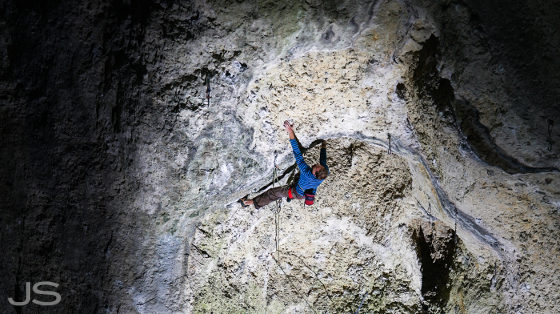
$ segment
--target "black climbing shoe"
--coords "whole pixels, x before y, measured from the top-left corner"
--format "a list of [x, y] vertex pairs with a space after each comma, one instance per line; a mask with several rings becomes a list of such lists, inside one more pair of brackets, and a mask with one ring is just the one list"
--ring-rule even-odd
[[238, 201], [244, 209], [245, 208], [249, 206], [250, 205], [247, 205], [243, 202], [246, 200], [247, 200], [248, 195], [245, 196], [238, 200]]

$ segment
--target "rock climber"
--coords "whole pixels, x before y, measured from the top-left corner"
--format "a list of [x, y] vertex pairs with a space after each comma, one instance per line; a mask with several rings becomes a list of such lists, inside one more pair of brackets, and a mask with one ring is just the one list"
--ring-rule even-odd
[[300, 176], [297, 184], [290, 186], [287, 185], [270, 189], [252, 199], [248, 199], [242, 198], [241, 201], [245, 206], [254, 205], [257, 209], [266, 205], [275, 200], [286, 197], [290, 199], [296, 198], [298, 199], [311, 198], [315, 195], [317, 187], [325, 180], [329, 173], [329, 169], [326, 163], [326, 143], [323, 139], [321, 146], [319, 164], [316, 164], [311, 167], [305, 162], [299, 147], [295, 134], [293, 126], [289, 121], [284, 121], [284, 128], [288, 133], [294, 156], [300, 172]]

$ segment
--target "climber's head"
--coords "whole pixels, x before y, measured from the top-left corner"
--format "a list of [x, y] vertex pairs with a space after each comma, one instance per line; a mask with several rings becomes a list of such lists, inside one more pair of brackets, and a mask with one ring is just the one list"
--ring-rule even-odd
[[312, 172], [315, 177], [320, 180], [324, 180], [327, 176], [328, 174], [327, 169], [323, 166], [319, 164], [315, 164], [312, 168]]

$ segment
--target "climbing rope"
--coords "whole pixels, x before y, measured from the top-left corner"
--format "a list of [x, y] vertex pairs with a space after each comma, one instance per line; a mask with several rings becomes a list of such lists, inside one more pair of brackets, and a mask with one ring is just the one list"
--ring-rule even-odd
[[365, 299], [368, 294], [367, 292], [365, 293], [364, 294], [362, 298], [358, 308], [356, 312], [355, 313], [355, 314], [359, 314], [361, 308]]
[[[301, 300], [303, 300], [312, 312], [316, 313], [317, 311], [304, 296], [296, 286], [290, 275], [288, 275], [280, 263], [279, 252], [279, 240], [280, 220], [280, 216], [282, 199], [279, 199], [275, 201], [277, 205], [271, 209], [273, 211], [275, 218], [275, 234], [276, 256], [272, 252], [270, 255], [289, 283], [293, 290]], [[301, 257], [297, 256], [301, 263], [314, 274], [314, 281], [317, 281], [321, 285], [330, 301], [333, 301], [327, 288], [323, 282], [319, 278], [318, 274], [308, 265], [304, 261]], [[275, 188], [278, 180], [278, 172], [279, 168], [277, 164], [277, 159], [278, 153], [275, 151], [274, 161], [272, 188]], [[368, 294], [366, 292], [362, 297], [358, 308], [357, 312], [358, 314]], [[290, 177], [289, 180], [294, 178]], [[295, 169], [293, 175], [295, 174]]]
[[273, 254], [271, 254], [272, 259], [273, 259], [284, 275], [292, 287], [293, 291], [299, 296], [299, 298], [303, 300], [311, 310], [315, 313], [317, 312], [309, 302], [299, 291], [288, 274], [285, 271], [278, 260], [275, 258]]
[[295, 255], [305, 267], [311, 271], [314, 274], [315, 280], [319, 282], [320, 283], [328, 298], [331, 302], [332, 303], [333, 301], [327, 288], [325, 284], [319, 279], [319, 275], [308, 265], [304, 262], [303, 258], [302, 258], [299, 256]]
[[[276, 203], [276, 207], [271, 210], [273, 211], [275, 218], [275, 238], [277, 259], [279, 259], [279, 227], [280, 219], [281, 203], [282, 201], [283, 200], [279, 199], [275, 201]], [[274, 189], [277, 179], [278, 181], [278, 176], [277, 172], [278, 168], [277, 163], [277, 152], [275, 152], [274, 163], [273, 176], [273, 180], [272, 184]]]

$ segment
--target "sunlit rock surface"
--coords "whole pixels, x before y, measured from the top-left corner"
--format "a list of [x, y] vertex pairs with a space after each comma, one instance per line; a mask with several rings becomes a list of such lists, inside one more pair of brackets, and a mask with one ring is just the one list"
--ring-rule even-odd
[[[1, 308], [7, 312], [210, 313], [249, 312], [268, 313], [345, 312], [378, 313], [554, 313], [560, 311], [560, 200], [559, 119], [558, 3], [547, 1], [442, 1], [237, 1], [150, 2], [118, 1], [77, 4], [73, 2], [43, 3], [8, 2], [2, 5], [0, 77], [2, 150], [2, 203]], [[242, 208], [236, 200], [291, 181], [296, 172], [288, 136], [281, 126], [286, 118], [293, 122], [309, 165], [319, 161], [318, 139], [326, 140], [331, 176], [319, 187], [315, 205], [304, 207], [301, 201], [274, 203], [260, 209]], [[25, 282], [50, 281], [60, 283], [61, 304], [47, 308], [33, 304], [14, 308], [6, 298], [25, 299]]]

